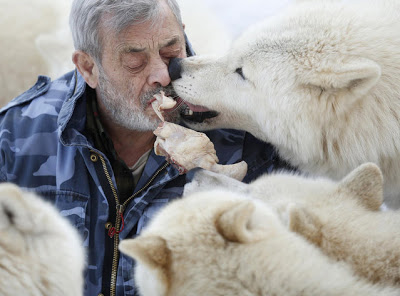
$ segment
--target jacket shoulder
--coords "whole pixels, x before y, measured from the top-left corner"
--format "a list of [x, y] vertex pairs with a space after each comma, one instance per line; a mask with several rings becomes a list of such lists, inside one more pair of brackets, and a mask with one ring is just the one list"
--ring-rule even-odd
[[0, 115], [4, 114], [8, 110], [16, 106], [22, 105], [30, 102], [37, 98], [42, 96], [46, 94], [50, 91], [55, 91], [59, 92], [58, 97], [65, 93], [65, 97], [69, 91], [69, 87], [72, 77], [73, 79], [73, 72], [69, 72], [56, 80], [52, 81], [50, 77], [44, 76], [39, 76], [35, 84], [29, 89], [9, 102], [9, 103], [0, 109]]

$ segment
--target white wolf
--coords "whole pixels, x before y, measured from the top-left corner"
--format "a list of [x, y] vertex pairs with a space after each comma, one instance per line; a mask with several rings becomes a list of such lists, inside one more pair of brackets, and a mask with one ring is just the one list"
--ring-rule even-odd
[[0, 295], [5, 296], [23, 295], [28, 296], [82, 296], [83, 286], [84, 252], [81, 241], [77, 232], [52, 206], [31, 193], [22, 191], [15, 185], [3, 182], [0, 186]]
[[374, 163], [366, 163], [357, 168], [340, 181], [336, 182], [325, 178], [311, 178], [288, 173], [277, 173], [266, 175], [249, 184], [245, 184], [229, 177], [204, 170], [198, 171], [194, 177], [192, 182], [186, 185], [184, 195], [207, 191], [211, 188], [229, 188], [230, 191], [239, 193], [265, 202], [268, 207], [275, 210], [281, 220], [289, 229], [301, 235], [318, 247], [327, 255], [333, 259], [345, 262], [352, 266], [357, 275], [367, 279], [372, 282], [388, 285], [400, 285], [400, 213], [396, 211], [380, 211], [379, 209], [383, 201], [383, 181], [381, 171]]
[[137, 263], [135, 278], [142, 296], [193, 296], [197, 295], [230, 296], [281, 295], [289, 296], [306, 295], [310, 296], [331, 295], [341, 296], [368, 295], [399, 295], [400, 291], [387, 287], [375, 286], [355, 276], [348, 266], [328, 259], [317, 248], [286, 228], [275, 214], [262, 202], [248, 199], [246, 195], [241, 195], [225, 190], [216, 190], [196, 194], [174, 201], [161, 210], [148, 227], [138, 238], [121, 241], [120, 250], [136, 259]]
[[205, 110], [194, 105], [202, 105], [219, 113], [207, 113], [210, 117], [201, 122], [190, 122], [196, 117], [186, 116], [187, 124], [196, 129], [207, 129], [219, 127], [245, 129], [261, 139], [272, 143], [278, 150], [281, 157], [304, 172], [318, 176], [325, 176], [339, 180], [353, 169], [365, 162], [375, 162], [382, 170], [385, 182], [385, 202], [389, 207], [400, 208], [400, 33], [400, 2], [396, 0], [355, 1], [344, 4], [339, 1], [310, 1], [297, 3], [285, 13], [250, 29], [239, 38], [225, 56], [216, 58], [198, 56], [171, 63], [170, 69], [173, 85], [178, 95], [188, 102], [193, 112]]
[[383, 184], [382, 175], [379, 169], [375, 164], [369, 163], [360, 166], [339, 182], [335, 182], [322, 178], [311, 179], [287, 174], [268, 175], [260, 178], [247, 188], [250, 195], [261, 199], [277, 210], [290, 229], [300, 234], [317, 246], [326, 254], [332, 258], [345, 261], [351, 265], [357, 274], [373, 282], [389, 285], [400, 285], [400, 213], [396, 211], [379, 211], [380, 206], [383, 200]]

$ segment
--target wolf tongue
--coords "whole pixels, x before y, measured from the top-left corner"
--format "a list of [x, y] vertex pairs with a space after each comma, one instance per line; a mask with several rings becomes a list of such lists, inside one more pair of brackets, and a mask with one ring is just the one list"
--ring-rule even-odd
[[185, 103], [189, 108], [191, 110], [194, 112], [207, 112], [211, 111], [211, 110], [203, 106], [197, 105], [195, 105], [188, 103], [186, 100]]

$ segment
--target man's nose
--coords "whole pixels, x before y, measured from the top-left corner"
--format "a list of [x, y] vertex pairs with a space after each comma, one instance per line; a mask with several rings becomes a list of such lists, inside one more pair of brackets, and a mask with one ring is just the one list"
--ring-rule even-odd
[[147, 79], [149, 85], [155, 85], [159, 86], [160, 85], [165, 87], [166, 86], [171, 82], [168, 71], [168, 66], [166, 62], [160, 58], [158, 59], [153, 59], [150, 67], [150, 71], [149, 75]]
[[181, 65], [182, 59], [180, 58], [172, 58], [169, 62], [168, 70], [171, 81], [177, 80], [177, 79], [181, 78]]

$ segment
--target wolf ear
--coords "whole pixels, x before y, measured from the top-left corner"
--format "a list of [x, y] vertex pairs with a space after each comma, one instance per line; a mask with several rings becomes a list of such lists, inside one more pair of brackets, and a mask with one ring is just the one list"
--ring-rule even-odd
[[243, 243], [250, 243], [258, 241], [266, 237], [266, 232], [262, 227], [258, 227], [257, 223], [254, 223], [256, 219], [255, 214], [255, 205], [250, 201], [244, 201], [236, 204], [232, 207], [222, 213], [218, 218], [216, 222], [216, 226], [219, 233], [227, 240], [232, 242]]
[[339, 61], [328, 61], [324, 64], [323, 62], [318, 65], [318, 69], [308, 73], [309, 74], [304, 75], [305, 83], [306, 84], [318, 87], [330, 93], [336, 93], [340, 92], [349, 93], [353, 97], [358, 98], [368, 93], [371, 88], [375, 86], [381, 75], [381, 68], [377, 63], [369, 59], [361, 57], [349, 57]]
[[383, 202], [383, 177], [381, 171], [378, 166], [373, 163], [365, 163], [354, 170], [347, 175], [339, 184], [338, 190], [347, 193], [358, 200], [363, 206], [370, 210], [375, 211], [379, 210]]
[[299, 234], [306, 238], [308, 240], [316, 245], [320, 245], [322, 241], [322, 232], [321, 230], [323, 225], [318, 216], [304, 206], [296, 205], [292, 205], [288, 208], [289, 224], [289, 230], [290, 230]]
[[142, 264], [146, 266], [151, 269], [155, 269], [159, 271], [161, 276], [166, 278], [166, 270], [168, 267], [170, 260], [170, 251], [165, 240], [158, 236], [147, 236], [139, 236], [136, 238], [123, 240], [119, 245], [119, 250], [123, 253], [133, 258]]

